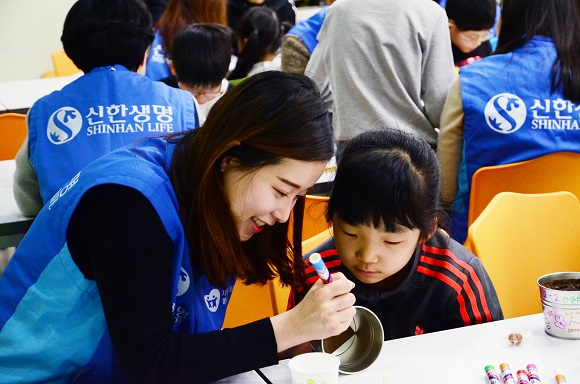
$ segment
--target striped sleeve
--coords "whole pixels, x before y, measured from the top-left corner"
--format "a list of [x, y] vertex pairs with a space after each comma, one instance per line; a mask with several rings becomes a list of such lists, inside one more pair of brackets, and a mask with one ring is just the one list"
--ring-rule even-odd
[[488, 302], [489, 298], [497, 302], [497, 298], [489, 279], [483, 268], [478, 268], [457, 255], [449, 249], [436, 247], [423, 244], [419, 261], [417, 272], [424, 274], [440, 281], [455, 291], [459, 310], [459, 314], [465, 326], [496, 320]]

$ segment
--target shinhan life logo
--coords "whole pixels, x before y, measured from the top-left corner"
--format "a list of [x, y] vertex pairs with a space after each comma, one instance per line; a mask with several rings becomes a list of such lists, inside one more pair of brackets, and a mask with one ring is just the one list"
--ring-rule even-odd
[[53, 144], [60, 145], [72, 140], [80, 131], [82, 127], [83, 119], [79, 111], [71, 107], [62, 107], [52, 114], [48, 121], [47, 130], [47, 137]]
[[216, 312], [219, 306], [220, 302], [220, 292], [219, 290], [215, 288], [211, 290], [209, 294], [204, 296], [204, 300], [207, 307], [211, 312]]
[[515, 132], [522, 127], [526, 119], [527, 113], [527, 109], [525, 104], [522, 99], [515, 95], [508, 93], [502, 93], [495, 96], [489, 100], [484, 110], [486, 122], [491, 129], [499, 133], [508, 134]]

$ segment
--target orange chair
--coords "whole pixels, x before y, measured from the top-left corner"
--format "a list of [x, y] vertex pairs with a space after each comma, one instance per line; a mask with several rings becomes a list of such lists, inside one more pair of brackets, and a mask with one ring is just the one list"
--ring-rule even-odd
[[58, 77], [65, 76], [69, 76], [81, 72], [72, 61], [66, 54], [64, 50], [54, 51], [51, 55], [52, 60], [54, 69], [54, 76]]
[[[252, 322], [267, 317], [274, 316], [286, 310], [290, 289], [288, 286], [282, 286], [278, 278], [275, 278], [262, 286], [257, 284], [247, 285], [242, 281], [238, 279], [233, 290], [224, 321], [223, 328], [231, 328]], [[310, 239], [302, 242], [303, 252], [306, 253], [332, 235], [332, 229], [326, 230]]]
[[468, 219], [468, 226], [472, 224], [485, 208], [495, 195], [501, 192], [533, 193], [544, 193], [560, 191], [570, 191], [580, 199], [580, 154], [569, 152], [557, 152], [526, 161], [504, 165], [483, 167], [477, 170], [472, 178]]
[[21, 147], [26, 137], [27, 133], [26, 119], [24, 114], [14, 113], [5, 113], [0, 115], [0, 160], [11, 160], [15, 158], [16, 154]]
[[[305, 198], [305, 203], [303, 223], [302, 234], [302, 241], [306, 240], [330, 228], [331, 224], [326, 221], [325, 213], [327, 205], [328, 197], [324, 196], [307, 195]], [[289, 232], [289, 239], [292, 240], [292, 230], [293, 216], [291, 215], [289, 222], [290, 231]]]
[[542, 308], [539, 289], [536, 282], [539, 277], [549, 273], [580, 270], [580, 259], [578, 249], [578, 240], [580, 236], [580, 204], [577, 197], [569, 192], [557, 192], [538, 194], [524, 194], [509, 192], [502, 192], [496, 195], [481, 214], [469, 228], [467, 241], [473, 253], [480, 258], [495, 287], [505, 318], [517, 317], [541, 312]]

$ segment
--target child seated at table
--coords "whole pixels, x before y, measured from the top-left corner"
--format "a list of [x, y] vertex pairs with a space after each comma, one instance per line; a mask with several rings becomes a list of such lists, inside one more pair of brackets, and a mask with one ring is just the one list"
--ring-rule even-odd
[[17, 204], [22, 213], [27, 216], [36, 216], [42, 207], [52, 199], [58, 199], [57, 192], [67, 184], [82, 169], [94, 160], [115, 149], [132, 143], [141, 138], [193, 129], [197, 126], [194, 98], [187, 92], [172, 88], [143, 76], [148, 49], [154, 37], [151, 16], [143, 3], [138, 0], [80, 0], [75, 2], [66, 17], [61, 38], [65, 52], [84, 75], [63, 88], [40, 99], [33, 104], [27, 116], [28, 135], [16, 156], [16, 170], [14, 178], [14, 193]]
[[497, 7], [495, 0], [447, 0], [445, 7], [448, 19], [454, 64], [459, 68], [463, 66], [492, 54], [495, 47], [492, 46], [490, 39], [493, 35], [492, 31], [496, 18]]
[[171, 76], [160, 80], [166, 84], [188, 91], [195, 97], [198, 103], [198, 115], [202, 124], [210, 109], [223, 95], [227, 91], [234, 86], [225, 78], [228, 71], [232, 53], [231, 42], [231, 34], [229, 28], [216, 23], [201, 23], [191, 25], [179, 31], [176, 35], [173, 42], [173, 57], [170, 63]]
[[[385, 340], [405, 337], [503, 319], [502, 311], [493, 285], [480, 260], [437, 227], [444, 214], [440, 205], [440, 181], [439, 168], [435, 153], [425, 141], [401, 130], [383, 129], [359, 134], [347, 144], [340, 160], [327, 208], [327, 218], [332, 220], [334, 236], [313, 250], [321, 255], [331, 273], [341, 271], [357, 286], [351, 291], [356, 297], [356, 305], [367, 307], [375, 313], [383, 324]], [[312, 266], [305, 265], [307, 274], [305, 289], [291, 291], [288, 305], [291, 309], [303, 298], [308, 289], [319, 277]]]

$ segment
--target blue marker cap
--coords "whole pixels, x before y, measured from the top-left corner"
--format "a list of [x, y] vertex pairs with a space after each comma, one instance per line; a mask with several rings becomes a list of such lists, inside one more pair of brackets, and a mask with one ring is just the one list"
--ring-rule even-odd
[[319, 276], [323, 281], [324, 283], [328, 283], [332, 282], [332, 278], [329, 271], [323, 261], [319, 253], [313, 253], [309, 258], [309, 260], [311, 264], [314, 268]]

